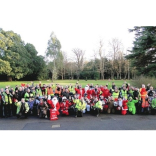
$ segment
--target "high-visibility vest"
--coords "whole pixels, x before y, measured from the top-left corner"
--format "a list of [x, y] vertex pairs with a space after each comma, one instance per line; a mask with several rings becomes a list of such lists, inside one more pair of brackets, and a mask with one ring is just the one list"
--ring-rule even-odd
[[75, 89], [70, 87], [68, 88], [71, 93], [75, 94]]
[[142, 107], [144, 108], [149, 107], [149, 102], [145, 100], [147, 99], [143, 98], [142, 101]]
[[31, 99], [33, 97], [33, 93], [28, 94], [27, 91], [24, 96], [26, 102], [27, 101], [28, 101], [30, 97]]
[[93, 107], [97, 108], [101, 108], [102, 110], [102, 103], [103, 102], [100, 101], [96, 102], [96, 103]]
[[48, 86], [47, 91], [47, 95], [54, 95], [53, 91], [51, 87], [49, 88]]
[[[21, 100], [20, 102], [16, 102], [15, 104], [17, 107], [16, 115], [17, 114], [20, 112], [21, 106], [22, 105]], [[25, 107], [27, 113], [29, 110], [29, 106], [27, 102], [25, 102]]]
[[126, 99], [127, 99], [127, 90], [121, 90], [122, 96], [123, 97]]
[[115, 93], [117, 92], [113, 92], [112, 94], [113, 98], [118, 98], [119, 94], [119, 92]]
[[85, 110], [86, 106], [85, 102], [81, 103], [80, 99], [79, 101], [77, 101], [75, 108], [77, 108], [79, 110]]
[[36, 89], [36, 95], [39, 94], [39, 96], [43, 96], [42, 95], [41, 89]]
[[[4, 94], [5, 102], [8, 103], [12, 104], [12, 99], [11, 99], [11, 96], [9, 95], [9, 99], [8, 99], [8, 97], [6, 93]], [[8, 101], [8, 100], [10, 100]], [[5, 104], [5, 103], [4, 103]]]
[[59, 92], [56, 88], [55, 90], [55, 94], [58, 94], [60, 97], [61, 93], [61, 88]]
[[147, 93], [146, 89], [144, 88], [140, 88], [140, 92], [141, 96], [142, 99], [146, 97]]

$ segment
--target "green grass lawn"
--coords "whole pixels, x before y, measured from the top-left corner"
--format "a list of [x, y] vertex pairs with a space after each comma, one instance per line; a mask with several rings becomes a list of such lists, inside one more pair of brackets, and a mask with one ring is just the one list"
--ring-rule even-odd
[[[113, 81], [116, 85], [116, 86], [121, 87], [122, 85], [125, 81], [125, 80], [100, 80], [94, 81], [96, 80], [90, 80], [84, 81], [86, 80], [81, 80], [80, 79], [79, 84], [81, 84], [84, 88], [86, 84], [90, 84], [92, 83], [94, 85], [98, 84], [101, 85], [106, 85], [108, 82], [109, 89], [111, 86]], [[7, 86], [11, 86], [9, 87], [15, 88], [16, 85], [20, 85], [19, 86], [22, 84], [20, 83], [31, 84], [31, 81], [14, 81], [10, 82], [8, 81], [6, 82], [0, 82], [0, 88], [5, 88]], [[55, 84], [59, 84], [63, 86], [71, 84], [74, 85], [76, 84], [77, 80], [55, 80], [53, 83]], [[49, 81], [45, 80], [46, 81], [41, 81], [42, 84], [48, 84], [52, 83], [49, 79]], [[33, 81], [36, 86], [37, 83], [38, 85], [40, 81]], [[130, 80], [126, 80], [126, 82], [131, 84], [131, 81]]]

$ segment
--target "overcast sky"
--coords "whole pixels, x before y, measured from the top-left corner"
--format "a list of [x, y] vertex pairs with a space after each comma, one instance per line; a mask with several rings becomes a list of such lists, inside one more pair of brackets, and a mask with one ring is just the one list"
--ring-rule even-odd
[[[11, 30], [20, 35], [22, 39], [26, 43], [31, 43], [35, 46], [37, 50], [40, 55], [44, 55], [47, 47], [47, 43], [50, 37], [51, 32], [54, 32], [57, 37], [60, 41], [62, 46], [62, 51], [68, 52], [68, 57], [72, 56], [72, 49], [79, 48], [85, 51], [86, 58], [91, 58], [93, 55], [93, 51], [98, 49], [98, 43], [101, 38], [104, 42], [105, 50], [108, 51], [108, 42], [113, 38], [117, 38], [121, 40], [124, 47], [124, 51], [131, 47], [134, 39], [134, 34], [128, 32], [128, 29], [138, 25], [140, 21], [144, 21], [148, 22], [149, 18], [147, 12], [146, 3], [138, 0], [137, 2], [132, 0], [128, 2], [124, 0], [109, 0], [106, 4], [105, 0], [39, 0], [0, 0], [0, 27], [6, 31]], [[146, 12], [141, 13], [137, 4]], [[150, 9], [151, 13], [155, 10], [151, 4]], [[140, 6], [140, 1], [142, 4]]]

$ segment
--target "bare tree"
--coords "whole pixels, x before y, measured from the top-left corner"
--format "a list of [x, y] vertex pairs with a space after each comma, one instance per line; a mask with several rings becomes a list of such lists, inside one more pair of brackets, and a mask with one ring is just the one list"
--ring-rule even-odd
[[109, 45], [111, 49], [110, 53], [111, 61], [110, 60], [111, 64], [111, 79], [114, 79], [114, 75], [116, 71], [117, 73], [118, 68], [116, 66], [116, 59], [117, 61], [118, 52], [121, 51], [122, 47], [122, 44], [120, 40], [116, 38], [113, 38], [109, 43]]
[[100, 45], [98, 53], [100, 58], [100, 67], [101, 79], [104, 80], [104, 66], [105, 68], [104, 60], [104, 56], [103, 43], [101, 39], [100, 41]]
[[117, 79], [121, 79], [122, 68], [124, 64], [124, 56], [122, 51], [118, 51], [117, 53], [116, 62], [115, 66], [116, 66]]
[[80, 71], [82, 71], [84, 62], [84, 56], [85, 52], [83, 50], [76, 48], [78, 49], [74, 49], [72, 50], [75, 55], [75, 58], [77, 70], [77, 78], [79, 82]]

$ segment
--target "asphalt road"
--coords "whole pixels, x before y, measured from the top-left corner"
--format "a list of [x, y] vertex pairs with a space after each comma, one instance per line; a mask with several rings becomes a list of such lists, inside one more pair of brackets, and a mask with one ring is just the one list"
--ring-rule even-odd
[[48, 119], [40, 119], [37, 117], [31, 116], [30, 115], [28, 119], [18, 119], [14, 116], [9, 118], [0, 118], [0, 130], [156, 130], [156, 115], [124, 115], [126, 116], [115, 114], [102, 114], [98, 117], [94, 116], [90, 114], [85, 114], [83, 115], [85, 116], [81, 117], [74, 118], [74, 116], [59, 116], [59, 119], [55, 121], [51, 121]]

